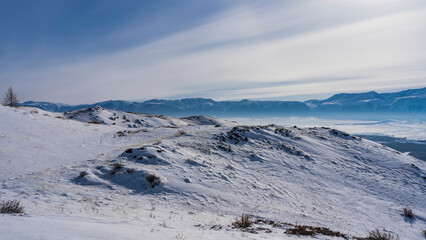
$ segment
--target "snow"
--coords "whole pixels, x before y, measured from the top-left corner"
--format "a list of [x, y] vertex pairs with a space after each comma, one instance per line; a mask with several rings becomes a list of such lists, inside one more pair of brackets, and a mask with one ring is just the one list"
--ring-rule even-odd
[[129, 113], [106, 109], [99, 106], [96, 106], [85, 109], [68, 112], [64, 113], [64, 116], [69, 119], [73, 119], [78, 121], [92, 123], [100, 124], [113, 125], [119, 126], [127, 128], [136, 128], [147, 127], [151, 128], [158, 127], [177, 127], [189, 125], [185, 121], [160, 115], [139, 114], [133, 113]]
[[420, 119], [398, 120], [394, 119], [382, 120], [343, 120], [328, 118], [304, 117], [274, 117], [272, 118], [226, 118], [227, 120], [245, 124], [276, 124], [286, 126], [288, 127], [296, 125], [300, 127], [310, 127], [321, 126], [339, 129], [354, 135], [378, 135], [389, 136], [399, 138], [405, 138], [411, 140], [426, 140], [426, 121]]
[[[288, 226], [280, 228], [264, 225], [271, 233], [260, 230], [255, 234], [231, 228], [231, 222], [243, 212], [273, 221], [324, 227], [350, 235], [362, 237], [375, 228], [386, 229], [404, 239], [422, 239], [422, 230], [426, 229], [425, 192], [426, 163], [376, 143], [350, 135], [344, 131], [321, 127], [247, 126], [203, 116], [180, 119], [160, 116], [126, 113], [96, 107], [66, 114], [67, 119], [60, 114], [41, 111], [30, 108], [12, 109], [0, 106], [0, 200], [19, 199], [25, 207], [25, 215], [19, 216], [0, 214], [0, 239], [249, 239], [311, 239], [311, 237], [299, 237], [283, 233]], [[418, 218], [411, 221], [400, 215], [403, 207], [410, 207]], [[153, 188], [148, 178], [151, 174], [157, 176], [161, 182]], [[314, 239], [342, 239], [318, 235]], [[133, 126], [136, 121], [143, 119], [145, 124]], [[88, 124], [95, 120], [102, 124]]]

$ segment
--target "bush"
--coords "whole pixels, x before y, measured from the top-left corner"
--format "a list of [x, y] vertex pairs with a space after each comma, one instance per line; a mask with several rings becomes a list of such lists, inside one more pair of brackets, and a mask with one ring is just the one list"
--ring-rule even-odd
[[187, 134], [185, 131], [181, 130], [179, 131], [178, 131], [176, 135], [178, 136], [182, 136]]
[[230, 164], [227, 164], [225, 167], [225, 169], [232, 170], [235, 168]]
[[326, 236], [339, 237], [346, 239], [348, 239], [348, 236], [340, 232], [331, 230], [329, 228], [321, 227], [317, 227], [301, 225], [297, 225], [292, 228], [286, 229], [285, 233], [300, 236], [304, 236], [302, 235], [309, 236], [315, 236], [321, 234]]
[[134, 172], [135, 170], [135, 168], [128, 168], [127, 167], [126, 172], [130, 174]]
[[253, 222], [251, 221], [250, 216], [251, 215], [245, 214], [243, 213], [240, 218], [238, 218], [231, 224], [235, 227], [238, 228], [247, 228], [251, 226]]
[[121, 163], [117, 163], [119, 162], [115, 163], [112, 165], [113, 169], [111, 172], [111, 175], [113, 175], [118, 172], [118, 171], [124, 167], [125, 166]]
[[386, 233], [379, 231], [381, 230], [376, 229], [376, 230], [369, 232], [369, 236], [368, 236], [367, 240], [398, 240], [400, 239], [398, 235], [396, 235], [396, 236], [390, 233]]
[[125, 166], [121, 163], [117, 163], [119, 162], [113, 164], [113, 168], [114, 170], [118, 170], [124, 167]]
[[83, 171], [79, 173], [79, 177], [82, 178], [87, 175], [89, 174], [85, 171]]
[[148, 176], [147, 175], [146, 179], [150, 184], [152, 188], [156, 187], [157, 185], [161, 184], [161, 179], [157, 176], [153, 174], [152, 174]]
[[410, 208], [403, 208], [403, 215], [408, 218], [410, 219], [414, 219], [415, 217], [414, 213], [413, 212]]
[[126, 135], [124, 132], [120, 131], [116, 132], [117, 136], [120, 137], [125, 137]]
[[4, 201], [0, 203], [0, 213], [19, 214], [24, 213], [24, 208], [18, 200], [7, 200], [9, 201]]
[[97, 121], [93, 120], [95, 121], [88, 121], [89, 124], [101, 124], [101, 122]]

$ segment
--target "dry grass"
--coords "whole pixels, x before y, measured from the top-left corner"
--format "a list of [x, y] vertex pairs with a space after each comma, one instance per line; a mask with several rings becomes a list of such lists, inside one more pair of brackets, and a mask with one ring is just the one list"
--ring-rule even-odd
[[82, 178], [87, 175], [89, 174], [85, 171], [83, 171], [79, 173], [79, 177]]
[[340, 232], [331, 230], [328, 228], [322, 227], [318, 227], [299, 225], [297, 225], [292, 228], [286, 229], [285, 233], [300, 236], [315, 236], [321, 234], [326, 236], [337, 237], [341, 237], [345, 239], [347, 239], [346, 235]]
[[125, 166], [121, 163], [117, 163], [119, 162], [115, 163], [112, 165], [113, 169], [112, 168], [111, 175], [112, 175], [116, 174], [119, 170], [123, 168]]
[[369, 232], [369, 237], [368, 235], [367, 240], [398, 240], [400, 239], [398, 235], [396, 235], [396, 236], [390, 233], [381, 232], [380, 230], [376, 229], [376, 230]]
[[176, 136], [182, 136], [187, 134], [185, 131], [181, 130], [177, 132]]
[[24, 213], [24, 208], [18, 200], [7, 200], [9, 201], [4, 201], [0, 203], [0, 213], [19, 214]]
[[410, 208], [403, 208], [403, 215], [408, 218], [411, 219], [415, 219], [415, 216], [413, 212]]
[[113, 168], [114, 170], [118, 170], [124, 167], [125, 166], [121, 163], [117, 163], [119, 162], [113, 164]]
[[232, 224], [235, 228], [247, 228], [251, 226], [253, 222], [251, 221], [250, 216], [251, 215], [246, 214], [242, 214], [241, 217], [236, 219]]
[[150, 184], [152, 188], [153, 188], [157, 186], [160, 184], [161, 184], [161, 179], [157, 176], [153, 174], [152, 174], [148, 176], [147, 175], [146, 179]]

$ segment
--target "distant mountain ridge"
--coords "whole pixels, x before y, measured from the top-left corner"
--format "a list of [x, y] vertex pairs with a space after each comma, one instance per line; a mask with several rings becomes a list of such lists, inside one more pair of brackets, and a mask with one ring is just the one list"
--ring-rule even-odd
[[56, 112], [66, 112], [89, 107], [100, 106], [104, 108], [122, 111], [140, 113], [161, 114], [173, 116], [204, 115], [229, 116], [252, 115], [257, 115], [260, 113], [268, 115], [307, 114], [313, 113], [344, 112], [372, 112], [395, 113], [399, 112], [414, 113], [426, 113], [426, 88], [420, 89], [412, 89], [391, 93], [378, 93], [373, 91], [362, 93], [340, 93], [324, 100], [310, 100], [302, 102], [296, 101], [256, 101], [252, 100], [230, 101], [215, 101], [211, 99], [199, 98], [189, 98], [178, 100], [168, 100], [154, 99], [142, 102], [135, 102], [119, 100], [111, 100], [93, 104], [71, 105], [45, 102], [27, 101], [21, 105], [36, 107], [44, 110]]

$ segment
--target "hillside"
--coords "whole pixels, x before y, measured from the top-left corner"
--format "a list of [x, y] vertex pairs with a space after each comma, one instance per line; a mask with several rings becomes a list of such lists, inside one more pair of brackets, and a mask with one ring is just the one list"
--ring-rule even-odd
[[122, 127], [127, 128], [144, 128], [167, 127], [176, 127], [185, 126], [189, 124], [182, 120], [177, 119], [159, 115], [141, 114], [129, 113], [113, 110], [103, 108], [99, 106], [95, 106], [87, 108], [64, 113], [65, 118], [79, 121], [84, 122], [96, 124], [113, 125]]
[[[385, 228], [403, 239], [422, 239], [421, 231], [426, 229], [425, 195], [426, 163], [376, 143], [333, 129], [319, 127], [305, 128], [270, 125], [260, 126], [248, 126], [201, 116], [182, 119], [160, 116], [134, 114], [108, 110], [98, 107], [71, 112], [63, 115], [39, 111], [29, 108], [11, 109], [0, 106], [0, 120], [1, 200], [19, 199], [25, 207], [26, 216], [0, 215], [0, 232], [9, 239], [37, 238], [52, 239], [75, 237], [82, 239], [201, 239], [311, 239], [311, 236], [300, 237], [282, 233], [295, 227], [294, 224], [325, 227], [349, 237], [366, 237], [368, 231]], [[242, 213], [248, 213], [260, 219], [256, 228], [247, 232], [232, 228], [231, 222]], [[404, 207], [412, 208], [416, 216], [416, 220], [409, 220], [400, 214]], [[318, 235], [314, 239], [339, 239], [343, 238]], [[146, 125], [132, 126], [136, 121], [143, 119]], [[49, 232], [40, 226], [51, 225]], [[279, 224], [268, 224], [272, 221]]]

